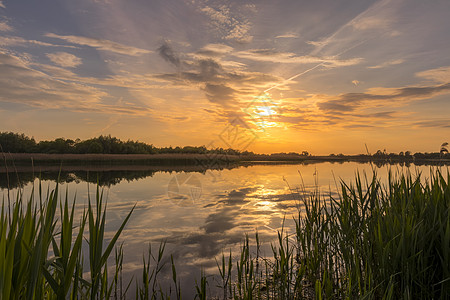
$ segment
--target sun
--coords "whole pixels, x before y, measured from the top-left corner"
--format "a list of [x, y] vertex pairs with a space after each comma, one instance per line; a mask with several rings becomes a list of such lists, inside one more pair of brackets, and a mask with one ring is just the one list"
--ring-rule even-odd
[[278, 114], [277, 109], [278, 111], [278, 106], [272, 99], [270, 94], [266, 93], [255, 97], [248, 107], [244, 111], [250, 118], [251, 122], [257, 126], [261, 131], [265, 131], [266, 128], [273, 127], [277, 126], [277, 124], [274, 120]]
[[274, 106], [256, 106], [254, 110], [253, 111], [254, 115], [256, 115], [260, 117], [271, 117], [277, 114], [277, 111], [276, 111]]

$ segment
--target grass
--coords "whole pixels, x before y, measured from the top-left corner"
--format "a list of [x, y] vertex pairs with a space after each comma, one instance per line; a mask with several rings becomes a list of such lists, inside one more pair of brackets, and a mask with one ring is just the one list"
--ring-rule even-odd
[[[68, 203], [68, 195], [62, 202], [58, 197], [59, 193], [58, 186], [44, 196], [41, 186], [39, 186], [39, 199], [34, 199], [34, 189], [31, 197], [24, 204], [24, 196], [19, 192], [13, 205], [6, 204], [4, 198], [0, 218], [0, 293], [2, 299], [79, 299], [77, 298], [104, 299], [109, 298], [113, 285], [108, 285], [107, 261], [123, 228], [131, 216], [131, 211], [127, 216], [114, 236], [103, 250], [105, 222], [105, 209], [101, 192], [97, 189], [96, 206], [94, 211], [89, 198], [88, 209], [82, 215], [78, 223], [74, 219], [75, 200], [71, 208]], [[89, 279], [83, 278], [83, 267], [82, 244], [85, 237], [89, 248]], [[59, 219], [57, 217], [59, 205]], [[87, 237], [85, 230], [87, 226]]]
[[[252, 240], [246, 235], [238, 256], [224, 254], [216, 260], [218, 271], [214, 276], [202, 273], [192, 288], [198, 299], [439, 299], [448, 299], [450, 295], [450, 176], [436, 171], [428, 181], [409, 174], [391, 175], [384, 186], [374, 172], [372, 179], [357, 175], [353, 184], [341, 183], [340, 197], [323, 196], [317, 191], [310, 194], [303, 192], [302, 205], [295, 220], [295, 232], [289, 235], [285, 229], [279, 230], [277, 239], [271, 246], [271, 255], [263, 257], [258, 234]], [[101, 191], [97, 188], [95, 203], [89, 199], [87, 208], [78, 221], [74, 220], [74, 203], [70, 208], [67, 197], [59, 199], [58, 186], [45, 194], [39, 186], [39, 199], [26, 199], [19, 193], [12, 206], [4, 198], [0, 218], [0, 299], [123, 299], [134, 283], [134, 299], [182, 299], [183, 293], [173, 257], [167, 258], [165, 254], [165, 243], [161, 243], [156, 252], [150, 247], [147, 255], [143, 257], [142, 275], [127, 283], [122, 283], [122, 247], [116, 245], [118, 237], [131, 216], [130, 212], [106, 247], [103, 249], [106, 208]], [[89, 270], [83, 270], [84, 260], [81, 249], [89, 246]], [[171, 268], [172, 281], [161, 277], [163, 268]], [[114, 268], [108, 268], [108, 257], [115, 253]]]

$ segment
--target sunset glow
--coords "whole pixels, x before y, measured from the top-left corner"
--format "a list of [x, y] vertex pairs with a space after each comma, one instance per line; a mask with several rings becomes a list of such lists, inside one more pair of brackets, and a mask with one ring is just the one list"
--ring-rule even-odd
[[[39, 140], [61, 138], [83, 139], [109, 134], [124, 140], [139, 140], [157, 146], [204, 146], [230, 147], [262, 153], [307, 151], [316, 155], [365, 153], [385, 149], [389, 152], [439, 152], [439, 146], [450, 139], [450, 57], [450, 1], [404, 1], [400, 0], [358, 1], [218, 1], [214, 0], [140, 1], [99, 0], [25, 1], [2, 0], [0, 4], [0, 130], [24, 133]], [[220, 136], [232, 124], [239, 124], [251, 138], [250, 143], [234, 144]]]

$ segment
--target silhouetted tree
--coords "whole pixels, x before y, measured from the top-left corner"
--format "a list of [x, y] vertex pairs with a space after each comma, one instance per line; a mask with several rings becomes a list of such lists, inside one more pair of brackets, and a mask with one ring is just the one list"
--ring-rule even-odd
[[218, 148], [209, 150], [204, 146], [166, 147], [159, 148], [155, 147], [151, 144], [147, 144], [142, 142], [129, 140], [124, 142], [117, 138], [110, 135], [97, 137], [85, 140], [76, 139], [76, 140], [61, 138], [49, 141], [41, 141], [37, 144], [35, 140], [24, 135], [10, 132], [0, 132], [0, 144], [4, 152], [19, 153], [28, 153], [32, 152], [39, 153], [53, 153], [62, 154], [66, 153], [81, 154], [93, 153], [110, 154], [145, 154], [168, 153], [185, 153], [189, 154], [202, 153], [216, 153], [228, 155], [239, 155], [243, 154], [248, 155], [255, 153], [247, 151], [241, 153], [239, 150]]
[[28, 153], [36, 151], [36, 143], [34, 138], [30, 138], [24, 135], [23, 133], [21, 134], [10, 132], [0, 132], [0, 145], [4, 152], [19, 153]]

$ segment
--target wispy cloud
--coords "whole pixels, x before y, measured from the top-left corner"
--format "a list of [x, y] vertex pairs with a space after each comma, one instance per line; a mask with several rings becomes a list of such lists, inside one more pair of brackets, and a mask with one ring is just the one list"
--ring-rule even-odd
[[294, 53], [284, 52], [280, 52], [276, 50], [272, 49], [251, 49], [251, 50], [236, 52], [238, 53], [233, 53], [234, 56], [251, 60], [264, 62], [281, 63], [308, 64], [321, 64], [332, 67], [345, 66], [354, 65], [359, 63], [363, 60], [360, 58], [344, 59], [340, 59], [336, 57], [328, 57], [306, 56], [298, 56]]
[[0, 1], [0, 8], [6, 8], [3, 2], [4, 1]]
[[425, 120], [416, 122], [413, 124], [419, 127], [432, 128], [450, 128], [450, 119], [438, 119], [436, 120]]
[[146, 90], [147, 95], [149, 89], [168, 89], [173, 87], [163, 86], [157, 82], [152, 74], [129, 74], [129, 73], [110, 75], [102, 78], [94, 77], [86, 77], [80, 76], [68, 69], [57, 66], [45, 64], [33, 63], [33, 66], [56, 79], [76, 82], [88, 85], [92, 85], [101, 86], [105, 88], [114, 87], [120, 87], [135, 90]]
[[[11, 31], [14, 29], [5, 21], [0, 21], [0, 31]], [[1, 1], [0, 3], [1, 5]]]
[[194, 59], [189, 61], [182, 60], [178, 54], [174, 52], [170, 45], [166, 43], [162, 45], [164, 50], [159, 52], [161, 57], [179, 69], [177, 72], [154, 75], [154, 78], [180, 85], [186, 85], [199, 88], [204, 92], [206, 97], [211, 103], [218, 104], [224, 108], [229, 108], [239, 103], [244, 99], [254, 96], [261, 92], [264, 88], [280, 81], [281, 79], [273, 75], [256, 72], [250, 72], [240, 69], [226, 68], [220, 60], [206, 57], [194, 57]]
[[158, 54], [167, 61], [177, 67], [180, 67], [181, 62], [180, 59], [177, 54], [175, 54], [174, 50], [169, 45], [167, 42], [164, 42], [158, 49]]
[[151, 53], [151, 51], [122, 44], [108, 40], [104, 39], [91, 38], [87, 37], [80, 36], [66, 35], [59, 35], [52, 33], [48, 33], [44, 35], [47, 37], [59, 39], [63, 40], [69, 43], [80, 45], [87, 46], [95, 48], [99, 50], [106, 51], [133, 56], [139, 56], [139, 55]]
[[234, 89], [222, 83], [216, 84], [214, 84], [206, 83], [203, 89], [205, 92], [208, 99], [209, 100], [213, 103], [227, 103], [233, 100], [234, 96], [236, 92]]
[[[450, 123], [448, 119], [424, 120], [417, 121], [418, 116], [411, 118], [412, 112], [402, 109], [411, 102], [427, 100], [439, 95], [450, 94], [450, 67], [443, 67], [417, 73], [416, 76], [436, 82], [436, 84], [390, 88], [370, 88], [366, 92], [356, 93], [345, 93], [338, 95], [332, 95], [310, 94], [303, 98], [291, 99], [286, 99], [280, 109], [281, 114], [276, 116], [274, 121], [281, 127], [285, 126], [299, 130], [325, 131], [332, 126], [333, 130], [340, 128], [354, 129], [385, 128], [398, 126], [402, 124], [406, 126], [429, 127], [450, 128]], [[352, 84], [360, 84], [355, 79]]]
[[328, 44], [330, 43], [330, 39], [324, 38], [326, 39], [323, 39], [315, 41], [307, 41], [306, 43], [316, 47], [318, 48], [322, 48]]
[[450, 93], [450, 83], [435, 85], [427, 86], [415, 86], [390, 89], [379, 89], [384, 93], [376, 93], [372, 92], [362, 93], [348, 93], [340, 95], [336, 98], [330, 97], [326, 97], [331, 99], [319, 101], [317, 105], [321, 110], [328, 111], [348, 112], [363, 108], [366, 109], [371, 107], [390, 106], [390, 107], [403, 104], [410, 101], [427, 99], [438, 94]]
[[[242, 12], [236, 11], [236, 8], [229, 5], [222, 4], [217, 6], [207, 5], [203, 5], [200, 9], [200, 11], [207, 15], [211, 19], [210, 25], [221, 34], [222, 38], [228, 40], [234, 40], [241, 43], [248, 43], [253, 40], [253, 36], [249, 33], [252, 26], [251, 22], [245, 16]], [[254, 12], [254, 7], [245, 5], [240, 8], [248, 11], [248, 13]]]
[[251, 28], [251, 23], [247, 21], [248, 22], [237, 24], [230, 30], [229, 34], [225, 36], [225, 39], [230, 40], [235, 40], [238, 42], [245, 43], [249, 43], [253, 40], [253, 36], [250, 35], [249, 32]]
[[82, 64], [82, 59], [72, 54], [65, 52], [58, 52], [54, 53], [48, 53], [46, 54], [49, 59], [54, 63], [63, 67], [69, 67], [73, 68], [78, 66], [78, 65]]
[[352, 27], [358, 30], [379, 29], [385, 29], [389, 28], [391, 24], [391, 20], [386, 18], [384, 18], [377, 16], [370, 16], [366, 17], [362, 17], [354, 20], [350, 23]]
[[16, 36], [0, 36], [0, 45], [3, 46], [28, 46], [30, 45], [48, 47], [57, 47], [74, 48], [78, 48], [75, 46], [69, 45], [65, 45], [53, 44], [36, 40], [26, 39]]
[[84, 106], [88, 107], [93, 104], [99, 102], [102, 96], [107, 95], [103, 92], [87, 86], [56, 80], [39, 71], [34, 69], [29, 66], [29, 62], [11, 54], [0, 53], [0, 89], [1, 101], [20, 103], [40, 107], [55, 108], [65, 106]]
[[419, 77], [435, 81], [435, 82], [446, 83], [450, 82], [450, 66], [446, 66], [438, 68], [424, 71], [416, 73], [415, 75]]
[[287, 33], [280, 35], [279, 35], [274, 38], [297, 38], [299, 37], [296, 33], [292, 32], [287, 32]]
[[311, 131], [323, 131], [334, 130], [341, 128], [363, 129], [368, 128], [384, 127], [388, 126], [397, 119], [401, 117], [401, 113], [391, 110], [388, 111], [374, 112], [362, 110], [356, 111], [328, 111], [318, 110], [314, 103], [317, 99], [318, 95], [313, 95], [308, 98], [298, 100], [293, 102], [285, 103], [280, 108], [281, 114], [274, 116], [273, 120], [280, 128], [291, 128], [296, 130]]
[[199, 50], [195, 52], [195, 55], [209, 57], [214, 58], [221, 57], [233, 51], [233, 48], [229, 46], [222, 44], [208, 44]]
[[83, 83], [70, 80], [60, 80], [46, 74], [32, 67], [32, 63], [17, 56], [4, 52], [0, 52], [0, 102], [21, 104], [41, 109], [62, 109], [79, 112], [96, 112], [106, 114], [115, 114], [142, 115], [149, 114], [150, 110], [146, 107], [130, 103], [120, 104], [113, 104], [103, 101], [111, 96], [107, 92]]
[[397, 59], [395, 60], [387, 61], [383, 63], [376, 65], [367, 67], [370, 69], [378, 69], [383, 68], [394, 65], [398, 65], [404, 63], [405, 60], [403, 59]]
[[[374, 3], [364, 11], [360, 13], [351, 20], [345, 23], [336, 30], [333, 31], [330, 35], [314, 41], [308, 41], [307, 43], [316, 47], [312, 52], [313, 55], [319, 53], [327, 46], [343, 49], [352, 45], [360, 43], [363, 37], [361, 35], [367, 29], [378, 29], [382, 31], [389, 31], [390, 29], [392, 9], [391, 6], [392, 0], [381, 0]], [[398, 35], [398, 32], [392, 31], [393, 35]], [[365, 40], [367, 37], [363, 36]]]

